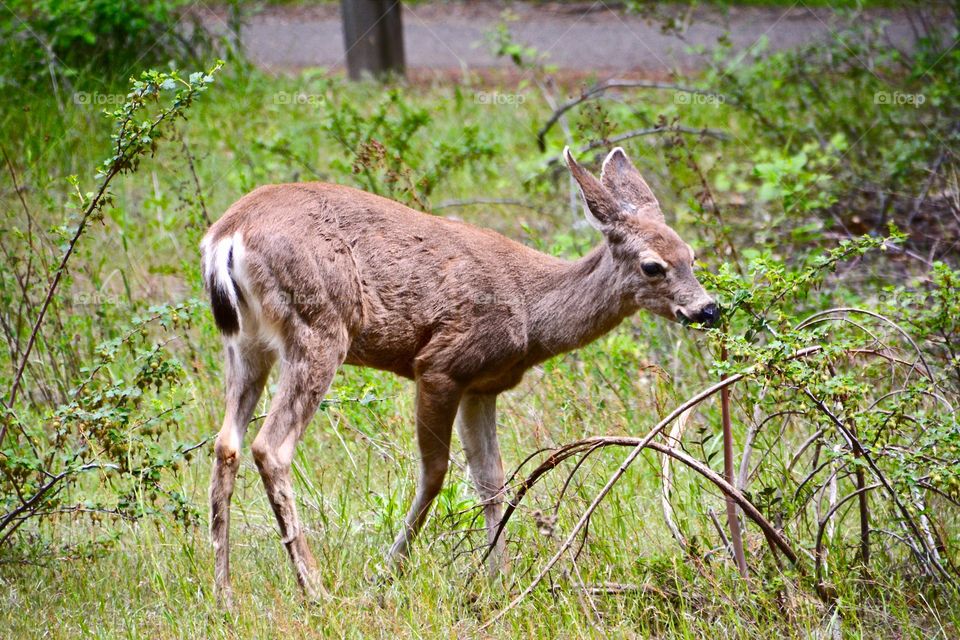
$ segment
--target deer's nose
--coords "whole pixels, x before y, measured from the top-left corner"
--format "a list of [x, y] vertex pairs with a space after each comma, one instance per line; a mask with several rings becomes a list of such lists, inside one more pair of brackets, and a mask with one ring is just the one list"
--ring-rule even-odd
[[708, 327], [713, 326], [719, 318], [720, 314], [719, 307], [712, 301], [694, 313], [688, 315], [683, 308], [676, 308], [675, 313], [677, 321], [683, 324], [698, 323]]
[[699, 322], [707, 326], [713, 326], [719, 318], [720, 314], [718, 306], [714, 303], [710, 303], [701, 309], [696, 319]]

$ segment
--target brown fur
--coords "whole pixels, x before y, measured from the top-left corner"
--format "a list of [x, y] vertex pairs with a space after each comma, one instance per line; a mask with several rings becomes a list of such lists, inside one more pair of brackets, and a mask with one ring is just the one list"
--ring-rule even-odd
[[[298, 523], [288, 471], [295, 445], [341, 363], [368, 366], [394, 372], [417, 381], [416, 424], [422, 462], [417, 495], [390, 556], [402, 558], [440, 488], [447, 468], [452, 423], [459, 412], [459, 427], [476, 487], [486, 502], [485, 514], [491, 538], [501, 514], [503, 474], [495, 432], [495, 395], [516, 385], [530, 366], [594, 340], [641, 307], [670, 318], [713, 319], [714, 306], [692, 273], [692, 251], [663, 221], [656, 199], [621, 149], [609, 155], [599, 181], [566, 154], [567, 162], [583, 193], [592, 221], [607, 239], [585, 257], [571, 263], [541, 253], [491, 231], [415, 211], [395, 202], [347, 187], [318, 183], [264, 186], [239, 199], [209, 231], [202, 246], [208, 287], [224, 287], [233, 297], [240, 327], [237, 336], [227, 336], [227, 411], [217, 445], [211, 492], [211, 526], [216, 552], [216, 584], [219, 593], [229, 595], [227, 536], [230, 498], [241, 440], [274, 358], [281, 358], [281, 383], [252, 449], [299, 579], [307, 594], [315, 594], [314, 562]], [[653, 261], [665, 267], [666, 274], [655, 278], [644, 274], [639, 265]], [[499, 541], [491, 568], [495, 570], [502, 545]]]

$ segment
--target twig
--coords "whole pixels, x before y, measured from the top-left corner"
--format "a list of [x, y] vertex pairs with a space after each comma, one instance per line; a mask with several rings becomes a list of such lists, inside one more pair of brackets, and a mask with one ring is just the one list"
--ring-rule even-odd
[[[670, 495], [672, 488], [671, 463], [672, 457], [663, 455], [661, 466], [662, 483], [661, 488], [661, 504], [665, 521], [673, 536], [684, 550], [688, 549], [687, 542], [674, 521], [672, 505], [670, 501]], [[693, 409], [691, 408], [681, 414], [671, 431], [667, 439], [675, 446], [679, 446]]]
[[[727, 141], [730, 135], [718, 130], [705, 128], [698, 128], [676, 125], [664, 125], [629, 131], [619, 135], [594, 141], [578, 149], [576, 154], [585, 154], [596, 149], [618, 144], [627, 140], [643, 136], [653, 135], [665, 133], [679, 133], [693, 135], [701, 135]], [[553, 158], [546, 165], [547, 170], [560, 164], [560, 158]]]
[[549, 131], [561, 118], [566, 112], [582, 103], [613, 89], [629, 88], [671, 90], [683, 93], [712, 96], [720, 95], [713, 92], [668, 83], [644, 81], [634, 81], [614, 79], [594, 86], [583, 92], [578, 98], [572, 99], [556, 107], [550, 117], [537, 133], [537, 143], [541, 152], [546, 150], [545, 136]]
[[[783, 410], [769, 415], [758, 421], [755, 415], [754, 423], [748, 431], [744, 442], [739, 471], [737, 478], [737, 488], [741, 490], [745, 489], [752, 475], [750, 471], [750, 465], [754, 448], [753, 444], [760, 432], [766, 424], [778, 418], [785, 418], [775, 442], [781, 439], [785, 430], [790, 417], [803, 413], [795, 410]], [[770, 453], [770, 447], [756, 464], [757, 469]], [[755, 414], [760, 413], [759, 401], [755, 406]]]
[[708, 516], [710, 519], [721, 540], [723, 547], [734, 561], [736, 563], [736, 558], [728, 537], [715, 513], [713, 509], [709, 507], [708, 512]]
[[[75, 469], [68, 469], [55, 476], [45, 485], [39, 488], [35, 494], [26, 502], [6, 515], [0, 523], [0, 531], [2, 531], [23, 512], [29, 509], [34, 505], [51, 489], [68, 476], [77, 474], [91, 469], [108, 468], [112, 468], [116, 465], [103, 465], [99, 463], [90, 463]], [[21, 520], [9, 529], [0, 541], [0, 547], [3, 547], [6, 542], [24, 520]]]
[[737, 247], [738, 243], [732, 238], [728, 232], [723, 215], [710, 183], [705, 173], [684, 141], [680, 136], [676, 136], [686, 154], [688, 166], [693, 170], [700, 183], [700, 192], [696, 198], [705, 209], [707, 204], [716, 219], [716, 237], [725, 242], [733, 263], [738, 273], [743, 276], [742, 262]]
[[[748, 517], [760, 527], [771, 547], [780, 550], [802, 572], [797, 556], [788, 542], [745, 496], [721, 476], [704, 464], [684, 452], [650, 440], [666, 425], [662, 423], [644, 438], [628, 437], [597, 437], [585, 439], [564, 447], [578, 450], [591, 449], [599, 443], [603, 446], [627, 446], [633, 449], [581, 517], [574, 529], [555, 554], [532, 582], [502, 610], [481, 626], [480, 630], [486, 629], [513, 609], [537, 587], [570, 547], [600, 503], [639, 454], [646, 448], [671, 456], [699, 473], [732, 498]], [[698, 402], [716, 393], [726, 385], [720, 383], [711, 388], [712, 393], [698, 400]], [[725, 382], [730, 385], [739, 380], [742, 374], [728, 378]], [[676, 418], [672, 413], [670, 421]], [[550, 465], [549, 461], [540, 466]], [[555, 465], [545, 469], [544, 473]]]
[[[29, 248], [26, 265], [22, 278], [15, 272], [16, 278], [21, 290], [22, 297], [18, 304], [13, 329], [7, 332], [12, 335], [8, 338], [11, 354], [11, 361], [16, 361], [19, 356], [20, 338], [20, 332], [25, 311], [29, 312], [30, 299], [28, 290], [32, 277], [34, 256], [42, 253], [35, 249], [33, 241], [33, 218], [23, 194], [23, 189], [18, 181], [15, 168], [4, 147], [0, 144], [0, 149], [8, 169], [14, 189], [23, 208], [26, 219], [26, 237]], [[13, 264], [12, 260], [8, 257], [8, 264]]]
[[179, 137], [188, 165], [189, 170], [192, 176], [194, 182], [197, 198], [200, 205], [202, 214], [205, 222], [208, 227], [212, 224], [206, 205], [204, 196], [194, 164], [193, 157], [185, 138], [181, 133]]
[[857, 451], [890, 496], [894, 504], [925, 552], [925, 560], [930, 564], [952, 585], [957, 583], [937, 560], [933, 553], [927, 546], [927, 542], [910, 513], [903, 505], [892, 485], [859, 441], [847, 428], [843, 423], [823, 402], [808, 390], [804, 389], [805, 393], [814, 403], [837, 427], [856, 455]]
[[578, 590], [577, 589], [578, 598], [581, 602], [581, 606], [586, 610], [588, 607], [582, 602], [585, 600], [589, 607], [588, 613], [592, 613], [595, 621], [598, 624], [602, 623], [602, 617], [594, 602], [593, 595], [586, 587], [575, 559], [572, 563], [577, 582]]
[[822, 541], [828, 523], [836, 512], [846, 503], [853, 498], [864, 495], [869, 491], [883, 486], [879, 483], [873, 484], [859, 487], [854, 491], [840, 499], [832, 506], [818, 523], [818, 529], [815, 541], [815, 578], [818, 592], [823, 598], [823, 580], [822, 576], [824, 552]]
[[[68, 262], [91, 216], [101, 205], [103, 197], [110, 182], [119, 172], [119, 166], [115, 163], [100, 185], [100, 189], [90, 201], [83, 213], [73, 236], [70, 241], [55, 273], [30, 334], [11, 386], [7, 407], [12, 408], [15, 402], [23, 374], [47, 310], [56, 292]], [[0, 433], [0, 445], [8, 432], [5, 424]]]
[[[618, 144], [627, 140], [639, 137], [664, 133], [679, 133], [711, 137], [722, 140], [729, 140], [729, 135], [724, 132], [715, 129], [690, 127], [679, 125], [665, 125], [633, 130], [608, 138], [593, 141], [577, 150], [577, 154], [584, 154], [596, 149]], [[548, 166], [554, 166], [560, 162], [557, 157], [548, 162]]]
[[[930, 171], [930, 174], [924, 184], [915, 202], [907, 221], [906, 228], [910, 229], [914, 221], [926, 199], [933, 182], [939, 173], [940, 168], [946, 156], [947, 150], [946, 146], [942, 145], [938, 155]], [[956, 125], [952, 128], [956, 130]]]
[[913, 503], [919, 514], [918, 518], [920, 527], [926, 537], [926, 541], [931, 554], [935, 561], [943, 562], [938, 551], [936, 542], [932, 533], [930, 522], [925, 514], [926, 508], [923, 493], [919, 491], [915, 486], [911, 490]]
[[807, 317], [796, 326], [797, 330], [803, 329], [814, 320], [832, 314], [839, 313], [844, 314], [857, 313], [869, 316], [878, 319], [892, 327], [905, 338], [918, 355], [918, 361], [923, 364], [925, 374], [929, 380], [933, 381], [935, 378], [919, 347], [910, 335], [899, 325], [883, 315], [869, 310], [850, 307], [839, 307], [817, 312]]
[[[724, 478], [733, 486], [735, 482], [732, 422], [731, 417], [729, 387], [723, 387], [720, 392], [724, 469]], [[737, 508], [732, 498], [728, 495], [726, 499], [726, 513], [731, 536], [731, 546], [738, 569], [742, 577], [746, 578], [748, 574]], [[722, 345], [720, 359], [725, 362], [728, 360], [726, 345]]]
[[[568, 203], [574, 222], [580, 220], [579, 193], [579, 189], [572, 175], [567, 179], [568, 185], [567, 193], [568, 197]], [[552, 79], [548, 79], [546, 85], [538, 81], [537, 84], [546, 103], [556, 111], [557, 105], [552, 92], [548, 88], [553, 85]], [[573, 146], [573, 139], [567, 119], [562, 113], [556, 115], [554, 122], [559, 121], [564, 137], [566, 146]], [[545, 152], [545, 144], [540, 139], [540, 150]]]

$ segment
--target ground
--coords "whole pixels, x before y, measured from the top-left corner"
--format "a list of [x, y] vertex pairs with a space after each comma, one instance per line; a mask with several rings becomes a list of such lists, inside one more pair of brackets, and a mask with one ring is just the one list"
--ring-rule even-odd
[[[802, 3], [772, 7], [667, 7], [661, 11], [677, 19], [679, 29], [665, 34], [661, 21], [625, 12], [614, 3], [599, 2], [566, 4], [480, 2], [470, 3], [406, 3], [403, 14], [407, 63], [413, 70], [455, 73], [470, 69], [509, 68], [510, 60], [496, 57], [491, 50], [490, 35], [502, 21], [508, 23], [517, 41], [539, 51], [548, 63], [568, 71], [666, 78], [677, 72], [701, 69], [708, 59], [693, 49], [714, 49], [719, 39], [727, 33], [735, 51], [755, 53], [793, 48], [799, 45], [834, 38], [837, 22], [834, 11]], [[313, 67], [340, 68], [345, 62], [343, 35], [337, 7], [328, 5], [271, 5], [253, 16], [241, 32], [244, 49], [251, 60], [264, 69], [289, 71]], [[882, 19], [888, 23], [886, 30], [892, 44], [899, 46], [912, 40], [914, 33], [906, 13], [893, 9], [869, 9], [863, 14], [866, 20]], [[204, 11], [205, 23], [216, 31], [228, 28], [224, 11]]]

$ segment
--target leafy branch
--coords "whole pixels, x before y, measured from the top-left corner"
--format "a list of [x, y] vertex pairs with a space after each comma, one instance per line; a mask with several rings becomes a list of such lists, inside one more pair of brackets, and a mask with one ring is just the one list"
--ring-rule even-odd
[[[56, 293], [69, 261], [90, 220], [95, 219], [113, 199], [107, 189], [116, 175], [135, 172], [143, 155], [156, 152], [158, 143], [168, 131], [171, 123], [186, 116], [186, 112], [198, 95], [213, 82], [213, 76], [223, 66], [220, 60], [206, 73], [192, 73], [186, 81], [176, 72], [145, 71], [140, 79], [132, 81], [131, 90], [122, 106], [110, 114], [116, 124], [116, 131], [112, 136], [115, 152], [101, 164], [96, 175], [100, 182], [95, 191], [84, 194], [77, 191], [78, 206], [81, 210], [78, 223], [56, 269], [38, 313], [12, 382], [6, 405], [11, 410], [15, 404], [26, 366], [48, 309]], [[162, 94], [175, 91], [171, 104], [162, 108], [154, 117], [139, 121], [138, 117], [152, 104], [159, 103]], [[6, 424], [0, 431], [0, 446], [6, 437], [7, 429]]]

